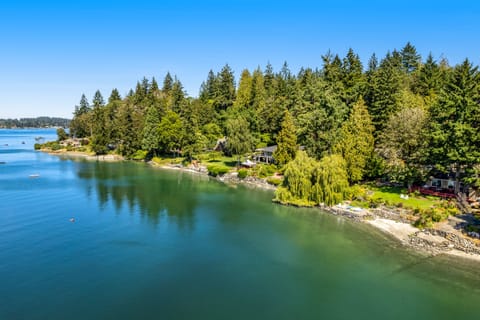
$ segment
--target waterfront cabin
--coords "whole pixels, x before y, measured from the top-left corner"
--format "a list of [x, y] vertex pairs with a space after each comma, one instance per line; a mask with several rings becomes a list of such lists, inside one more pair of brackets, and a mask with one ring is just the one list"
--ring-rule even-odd
[[254, 154], [253, 157], [256, 162], [261, 162], [269, 164], [274, 163], [273, 153], [274, 153], [277, 148], [277, 145], [256, 149]]

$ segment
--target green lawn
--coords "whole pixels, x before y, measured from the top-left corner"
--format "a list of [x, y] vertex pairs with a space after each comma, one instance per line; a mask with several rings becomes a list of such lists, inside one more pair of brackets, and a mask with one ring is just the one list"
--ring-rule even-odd
[[203, 160], [201, 162], [208, 165], [209, 164], [222, 164], [228, 167], [232, 167], [230, 168], [236, 167], [238, 162], [236, 157], [230, 157], [224, 156], [223, 155], [211, 159]]
[[438, 204], [442, 201], [438, 198], [427, 196], [429, 197], [421, 196], [415, 196], [414, 194], [410, 194], [408, 199], [402, 199], [400, 196], [401, 194], [406, 195], [408, 191], [404, 188], [398, 187], [384, 186], [380, 187], [372, 186], [367, 186], [367, 188], [370, 192], [370, 196], [372, 200], [377, 201], [383, 201], [389, 204], [396, 206], [401, 203], [403, 207], [414, 209], [416, 208], [425, 209], [429, 208], [436, 204]]

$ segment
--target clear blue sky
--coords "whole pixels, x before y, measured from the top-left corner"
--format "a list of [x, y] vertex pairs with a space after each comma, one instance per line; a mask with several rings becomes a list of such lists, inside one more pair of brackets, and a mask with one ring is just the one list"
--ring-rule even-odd
[[199, 87], [210, 69], [217, 71], [227, 62], [232, 67], [237, 78], [243, 68], [252, 69], [270, 62], [277, 71], [286, 60], [292, 71], [297, 72], [300, 67], [321, 67], [321, 56], [330, 50], [343, 56], [351, 46], [365, 63], [374, 52], [380, 57], [410, 41], [424, 57], [430, 52], [437, 58], [444, 56], [453, 66], [467, 57], [477, 65], [480, 61], [480, 1], [429, 1], [355, 1], [261, 0], [133, 1], [118, 0], [102, 1], [38, 1], [4, 0], [0, 4], [0, 118], [39, 116], [43, 115], [70, 117], [83, 92], [90, 100], [98, 88], [106, 99], [115, 86], [123, 96], [144, 76], [150, 78], [154, 75], [160, 83], [168, 70], [179, 77], [189, 95], [197, 96]]

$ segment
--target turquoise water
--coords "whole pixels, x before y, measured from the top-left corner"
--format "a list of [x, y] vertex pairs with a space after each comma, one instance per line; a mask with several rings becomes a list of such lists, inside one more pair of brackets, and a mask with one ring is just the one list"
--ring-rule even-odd
[[480, 267], [478, 263], [443, 257], [430, 258], [403, 248], [387, 236], [372, 228], [314, 210], [290, 208], [271, 204], [272, 192], [240, 187], [230, 187], [205, 177], [189, 173], [157, 169], [141, 163], [105, 163], [67, 159], [33, 151], [34, 136], [55, 137], [55, 130], [0, 130], [0, 166], [0, 319], [473, 319], [478, 318], [480, 297]]

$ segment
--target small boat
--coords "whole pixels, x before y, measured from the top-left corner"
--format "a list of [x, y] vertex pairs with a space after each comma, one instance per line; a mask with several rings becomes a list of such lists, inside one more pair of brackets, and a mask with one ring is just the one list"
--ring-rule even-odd
[[41, 175], [37, 174], [32, 174], [28, 176], [31, 178], [37, 178]]
[[73, 223], [74, 221], [75, 223], [75, 218], [73, 217], [68, 220]]

